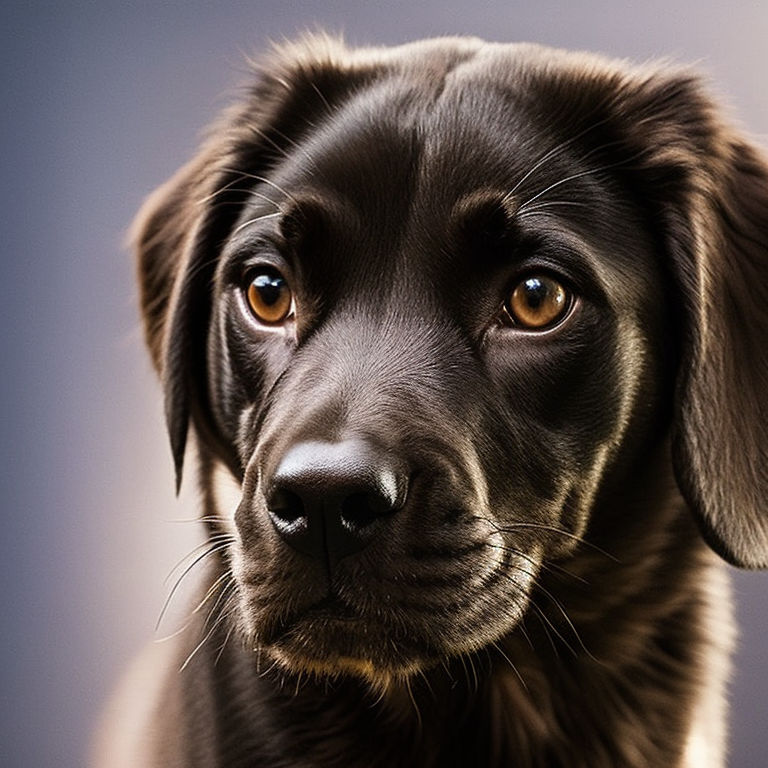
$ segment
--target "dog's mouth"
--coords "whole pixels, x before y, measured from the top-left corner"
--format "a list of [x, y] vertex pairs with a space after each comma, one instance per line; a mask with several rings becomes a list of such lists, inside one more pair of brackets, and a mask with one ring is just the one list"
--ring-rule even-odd
[[359, 612], [347, 604], [336, 595], [331, 594], [286, 618], [279, 620], [264, 637], [265, 645], [279, 645], [290, 641], [291, 637], [303, 628], [331, 626], [337, 623], [345, 625], [347, 629], [353, 629], [353, 625], [357, 625], [363, 622], [363, 618]]
[[260, 611], [251, 604], [246, 623], [253, 628], [254, 646], [276, 661], [279, 667], [290, 674], [308, 674], [318, 677], [352, 675], [363, 678], [378, 689], [394, 680], [404, 680], [419, 672], [492, 644], [515, 627], [525, 613], [536, 576], [536, 557], [527, 556], [518, 558], [507, 557], [493, 568], [487, 567], [482, 577], [476, 575], [484, 566], [477, 562], [467, 569], [465, 578], [441, 578], [433, 574], [429, 585], [425, 575], [420, 586], [413, 585], [394, 597], [377, 590], [382, 574], [364, 581], [358, 577], [355, 587], [308, 597], [303, 605], [295, 598], [293, 611], [276, 601], [260, 602]]
[[264, 638], [264, 649], [289, 673], [307, 673], [320, 677], [332, 677], [348, 674], [363, 678], [379, 687], [394, 679], [406, 678], [416, 671], [437, 662], [441, 655], [427, 639], [412, 632], [402, 632], [402, 619], [383, 612], [375, 617], [366, 616], [336, 596], [329, 596], [293, 615], [276, 623]]

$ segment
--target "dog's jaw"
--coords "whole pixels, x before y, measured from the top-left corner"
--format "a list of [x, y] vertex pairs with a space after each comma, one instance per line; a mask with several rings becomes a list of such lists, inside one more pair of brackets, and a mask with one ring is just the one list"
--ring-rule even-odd
[[[441, 733], [448, 722], [457, 734], [466, 725], [450, 702], [462, 700], [467, 712], [484, 712], [482, 729], [470, 737], [479, 740], [475, 748], [504, 764], [505, 755], [537, 754], [546, 749], [535, 734], [557, 734], [561, 726], [550, 706], [564, 694], [556, 689], [587, 674], [590, 684], [584, 691], [569, 689], [574, 727], [587, 738], [595, 724], [595, 709], [605, 721], [598, 727], [612, 729], [626, 739], [628, 751], [608, 764], [601, 758], [573, 753], [554, 764], [590, 768], [657, 765], [650, 743], [633, 730], [623, 730], [637, 721], [624, 719], [619, 706], [626, 680], [633, 679], [630, 694], [641, 696], [645, 685], [659, 686], [652, 667], [647, 681], [632, 676], [633, 657], [642, 655], [644, 644], [627, 646], [618, 616], [622, 616], [634, 639], [642, 635], [661, 638], [681, 621], [698, 628], [686, 651], [687, 662], [664, 670], [664, 690], [658, 689], [654, 696], [674, 701], [680, 681], [693, 692], [690, 712], [672, 708], [663, 721], [671, 733], [679, 727], [686, 728], [685, 751], [672, 758], [673, 752], [666, 753], [664, 764], [681, 768], [724, 768], [725, 735], [723, 731], [724, 690], [733, 635], [728, 603], [728, 580], [724, 565], [695, 538], [673, 495], [659, 505], [651, 551], [631, 535], [616, 564], [590, 549], [566, 565], [575, 578], [566, 580], [577, 592], [583, 575], [592, 579], [594, 602], [561, 591], [557, 598], [567, 607], [586, 649], [569, 632], [557, 607], [541, 597], [540, 605], [565, 642], [537, 620], [526, 623], [526, 637], [519, 633], [482, 652], [410, 676], [408, 680], [382, 677], [356, 660], [339, 662], [346, 669], [318, 670], [320, 676], [292, 671], [289, 658], [285, 666], [263, 663], [260, 676], [243, 672], [255, 665], [256, 654], [231, 639], [219, 661], [218, 642], [226, 627], [221, 629], [182, 675], [199, 675], [210, 663], [241, 669], [230, 697], [259, 712], [276, 692], [284, 690], [270, 705], [290, 719], [322, 706], [340, 723], [356, 708], [379, 713], [382, 738], [397, 723], [392, 740], [407, 745], [418, 720], [421, 744], [431, 743], [435, 750], [421, 762], [429, 768], [457, 756], [440, 756]], [[664, 577], [666, 592], [660, 601], [658, 583], [641, 584], [648, 574], [642, 563], [671, 548], [678, 552], [679, 573]], [[219, 477], [216, 494], [221, 513], [237, 504], [240, 490], [225, 476]], [[363, 681], [358, 698], [352, 697], [344, 678]], [[370, 753], [367, 764], [376, 766], [382, 755]], [[547, 575], [562, 587], [564, 583], [550, 570]], [[561, 670], [558, 676], [550, 676], [552, 663]], [[602, 613], [601, 603], [610, 611], [611, 621]], [[190, 648], [178, 651], [181, 662]], [[314, 747], [303, 754], [311, 761]], [[651, 723], [657, 715], [652, 712], [645, 715]], [[596, 578], [596, 564], [605, 570]], [[559, 651], [553, 651], [550, 641], [557, 643]], [[359, 754], [351, 745], [347, 754]], [[678, 619], [676, 605], [684, 611]]]
[[[614, 617], [628, 611], [626, 627], [636, 636], [641, 625], [651, 638], [678, 625], [675, 604], [687, 605], [684, 621], [698, 626], [697, 638], [691, 638], [690, 659], [696, 662], [687, 671], [684, 666], [668, 668], [670, 691], [663, 695], [673, 697], [678, 673], [695, 692], [690, 713], [677, 712], [667, 726], [687, 728], [684, 753], [679, 756], [679, 768], [723, 768], [726, 742], [724, 730], [725, 688], [734, 633], [728, 605], [728, 580], [724, 564], [691, 535], [688, 524], [681, 528], [674, 493], [666, 501], [658, 500], [657, 509], [667, 509], [653, 523], [657, 532], [648, 551], [633, 537], [615, 552], [622, 563], [607, 561], [599, 552], [589, 548], [566, 566], [574, 579], [566, 579], [578, 592], [581, 577], [594, 579], [596, 562], [604, 570], [598, 582], [593, 581], [594, 603], [570, 595], [554, 572], [548, 572], [550, 590], [553, 582], [559, 584], [558, 607], [540, 594], [538, 607], [546, 618], [527, 622], [524, 636], [518, 632], [500, 640], [478, 656], [472, 649], [435, 667], [405, 669], [401, 675], [389, 675], [360, 659], [338, 659], [332, 665], [275, 652], [265, 657], [262, 669], [305, 697], [313, 689], [308, 680], [328, 681], [320, 686], [327, 692], [347, 677], [359, 679], [369, 691], [367, 707], [377, 700], [399, 722], [410, 722], [418, 710], [422, 718], [436, 707], [446, 685], [468, 686], [467, 695], [479, 708], [485, 696], [506, 704], [492, 709], [500, 719], [488, 727], [500, 756], [513, 749], [514, 735], [524, 729], [552, 731], [557, 728], [547, 715], [549, 695], [557, 697], [558, 680], [539, 677], [538, 667], [548, 668], [552, 639], [560, 648], [563, 680], [579, 678], [578, 668], [591, 668], [590, 676], [607, 686], [601, 696], [616, 696], [611, 679], [621, 688], [622, 675], [633, 675], [631, 657], [644, 654], [643, 645], [627, 647]], [[671, 581], [680, 587], [679, 596], [671, 586], [658, 606], [649, 613], [651, 595], [658, 596], [659, 586], [649, 583], [644, 586], [632, 573], [648, 575], [641, 563], [672, 547], [680, 551], [679, 566], [693, 562], [693, 572], [686, 566]], [[217, 495], [220, 512], [235, 507], [239, 500], [239, 490], [226, 475], [219, 475]], [[598, 605], [609, 605], [611, 592], [616, 594], [609, 623]], [[575, 626], [572, 633], [559, 610], [566, 607]], [[592, 696], [582, 706], [602, 711], [604, 707]], [[479, 693], [474, 689], [473, 674], [483, 682]], [[598, 658], [591, 658], [592, 649], [601, 641], [607, 644], [596, 651]], [[615, 727], [619, 733], [629, 724], [619, 720]], [[637, 679], [638, 696], [646, 683]], [[256, 659], [252, 648], [244, 650]], [[689, 580], [695, 571], [695, 584]]]

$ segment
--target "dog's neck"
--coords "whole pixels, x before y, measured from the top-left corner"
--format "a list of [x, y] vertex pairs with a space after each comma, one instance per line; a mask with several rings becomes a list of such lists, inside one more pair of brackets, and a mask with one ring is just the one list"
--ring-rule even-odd
[[[525, 621], [511, 634], [486, 651], [453, 660], [402, 683], [392, 683], [383, 694], [358, 680], [316, 681], [296, 678], [277, 669], [259, 671], [255, 654], [230, 641], [218, 661], [216, 637], [208, 641], [185, 674], [205, 676], [209, 686], [188, 686], [186, 709], [217, 718], [204, 727], [217, 729], [215, 742], [227, 756], [221, 765], [374, 766], [504, 766], [562, 768], [638, 768], [652, 766], [711, 768], [722, 765], [723, 731], [723, 692], [732, 633], [724, 568], [705, 546], [670, 482], [650, 489], [642, 499], [608, 498], [602, 503], [614, 506], [588, 534], [589, 542], [560, 566], [555, 562], [543, 572]], [[212, 691], [208, 705], [200, 698], [202, 690]], [[693, 707], [680, 707], [680, 701], [694, 701]], [[192, 742], [198, 725], [191, 725]]]

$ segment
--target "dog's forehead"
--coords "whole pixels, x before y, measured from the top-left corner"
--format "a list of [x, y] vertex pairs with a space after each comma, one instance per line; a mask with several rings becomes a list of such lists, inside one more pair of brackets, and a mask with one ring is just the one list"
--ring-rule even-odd
[[[451, 209], [457, 200], [480, 189], [494, 188], [511, 191], [539, 158], [564, 139], [531, 108], [531, 96], [523, 85], [472, 70], [458, 68], [437, 79], [398, 75], [365, 88], [311, 132], [302, 145], [305, 152], [296, 154], [281, 172], [288, 184], [293, 176], [297, 181], [329, 191], [359, 209], [374, 207], [379, 215], [383, 202], [436, 205]], [[552, 157], [546, 168], [542, 168], [535, 182], [541, 183], [562, 173], [564, 157]], [[306, 166], [305, 160], [310, 159], [311, 169]], [[527, 190], [520, 185], [521, 196]]]
[[[597, 170], [589, 149], [579, 145], [572, 133], [563, 134], [562, 121], [553, 118], [571, 107], [552, 103], [550, 87], [566, 70], [543, 71], [523, 61], [469, 61], [442, 72], [399, 70], [363, 88], [341, 106], [328, 111], [302, 138], [294, 143], [270, 176], [271, 189], [261, 188], [252, 205], [268, 213], [262, 198], [285, 194], [288, 202], [308, 200], [323, 209], [344, 269], [355, 265], [362, 254], [367, 264], [408, 257], [411, 269], [420, 258], [432, 268], [436, 260], [462, 259], [453, 237], [457, 220], [478, 198], [507, 207], [512, 214], [532, 202], [545, 203], [526, 223], [580, 239], [589, 247], [581, 249], [586, 258], [600, 256], [602, 243], [612, 244], [602, 261], [610, 272], [617, 266], [620, 273], [649, 252], [637, 211]], [[574, 97], [573, 122], [588, 121], [593, 104]], [[241, 220], [255, 217], [251, 206]]]
[[[307, 189], [335, 200], [370, 224], [379, 223], [389, 237], [410, 225], [440, 227], [466, 199], [494, 189], [511, 206], [521, 206], [546, 190], [547, 200], [578, 200], [585, 205], [580, 218], [590, 218], [589, 205], [596, 224], [613, 212], [600, 209], [609, 204], [587, 149], [574, 140], [572, 125], [588, 120], [592, 105], [575, 98], [573, 108], [553, 100], [547, 88], [564, 72], [542, 73], [523, 61], [466, 62], [436, 74], [433, 70], [396, 72], [359, 90], [356, 95], [317, 122], [277, 171], [277, 183], [293, 193]], [[569, 113], [569, 131], [563, 131], [562, 113]]]

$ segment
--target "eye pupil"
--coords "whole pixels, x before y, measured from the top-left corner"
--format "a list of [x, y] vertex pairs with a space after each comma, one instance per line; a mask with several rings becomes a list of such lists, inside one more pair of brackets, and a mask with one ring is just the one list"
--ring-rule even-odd
[[253, 286], [259, 294], [261, 301], [268, 306], [272, 306], [280, 300], [281, 296], [286, 288], [285, 282], [282, 277], [265, 275], [258, 275], [253, 282]]
[[547, 299], [549, 293], [548, 286], [542, 282], [539, 278], [530, 278], [523, 282], [524, 288], [524, 297], [530, 309], [537, 310], [542, 306]]
[[256, 319], [265, 324], [279, 324], [290, 317], [293, 306], [293, 300], [292, 293], [285, 278], [277, 272], [270, 271], [260, 273], [251, 278], [247, 288], [247, 298], [249, 306]]
[[527, 278], [516, 285], [504, 307], [506, 315], [513, 325], [527, 329], [543, 329], [554, 324], [564, 317], [570, 304], [570, 295], [563, 286], [555, 279], [545, 275], [536, 275]]

